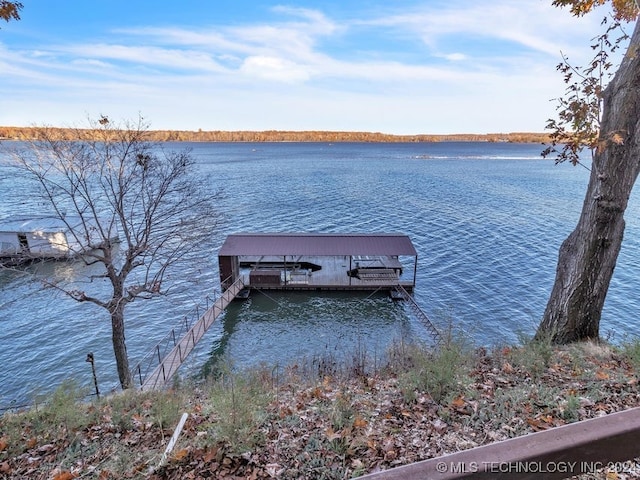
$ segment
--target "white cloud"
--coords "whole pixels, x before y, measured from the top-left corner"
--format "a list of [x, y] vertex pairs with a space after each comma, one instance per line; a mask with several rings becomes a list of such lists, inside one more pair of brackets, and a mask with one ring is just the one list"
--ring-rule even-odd
[[286, 83], [304, 81], [309, 79], [309, 74], [304, 68], [292, 62], [280, 58], [264, 56], [251, 56], [246, 58], [241, 67], [240, 71], [245, 74], [254, 77], [258, 77], [270, 80], [282, 81]]
[[440, 55], [444, 58], [450, 61], [456, 62], [465, 60], [468, 58], [466, 54], [460, 53], [453, 53], [449, 54], [446, 54]]
[[[422, 132], [541, 130], [554, 109], [548, 100], [562, 93], [561, 77], [554, 71], [561, 51], [589, 56], [588, 39], [598, 32], [599, 18], [578, 20], [538, 0], [477, 2], [450, 0], [436, 8], [423, 7], [389, 15], [390, 3], [378, 17], [332, 19], [320, 10], [278, 7], [273, 11], [281, 17], [275, 22], [229, 26], [213, 25], [188, 28], [150, 26], [117, 31], [118, 43], [104, 43], [88, 37], [76, 44], [41, 45], [29, 52], [0, 47], [0, 96], [14, 103], [14, 108], [2, 108], [0, 123], [44, 121], [51, 124], [66, 115], [81, 119], [92, 110], [114, 116], [142, 112], [159, 128], [345, 129], [386, 131], [391, 133]], [[61, 98], [59, 107], [44, 108], [57, 100]]]
[[164, 48], [145, 46], [128, 46], [113, 44], [85, 44], [62, 49], [66, 55], [79, 56], [87, 60], [106, 59], [142, 65], [158, 66], [163, 68], [212, 71], [212, 72], [224, 70], [207, 52], [170, 48]]
[[[601, 18], [596, 14], [578, 19], [574, 17], [567, 11], [551, 6], [549, 2], [542, 2], [538, 0], [494, 0], [490, 2], [472, 2], [465, 0], [453, 0], [443, 4], [417, 8], [412, 11], [386, 17], [373, 19], [366, 23], [394, 28], [405, 33], [409, 31], [420, 37], [424, 44], [436, 51], [446, 50], [446, 41], [457, 36], [461, 38], [493, 39], [499, 41], [507, 41], [549, 55], [558, 56], [561, 45], [572, 49], [574, 45], [582, 48], [583, 42], [593, 36], [592, 32], [597, 32]], [[469, 40], [469, 48], [473, 48], [473, 41]], [[488, 57], [493, 52], [485, 52]]]

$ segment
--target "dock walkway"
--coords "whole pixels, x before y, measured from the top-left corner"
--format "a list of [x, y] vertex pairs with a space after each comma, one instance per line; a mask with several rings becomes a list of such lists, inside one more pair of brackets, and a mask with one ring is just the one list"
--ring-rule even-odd
[[176, 344], [171, 351], [160, 360], [158, 365], [141, 383], [141, 390], [150, 390], [163, 388], [166, 384], [172, 378], [206, 332], [211, 326], [215, 320], [238, 295], [245, 286], [242, 276], [239, 276], [236, 280], [214, 303], [194, 324]]

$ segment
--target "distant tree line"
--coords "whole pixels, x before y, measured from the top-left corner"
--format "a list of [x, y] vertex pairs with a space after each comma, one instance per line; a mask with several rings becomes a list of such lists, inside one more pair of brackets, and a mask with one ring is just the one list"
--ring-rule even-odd
[[[508, 133], [432, 135], [428, 134], [410, 135], [398, 135], [370, 132], [320, 131], [279, 131], [275, 130], [261, 131], [217, 131], [153, 130], [147, 131], [148, 141], [171, 142], [323, 142], [430, 142], [463, 141], [505, 142], [520, 143], [541, 143], [549, 141], [549, 135], [542, 133]], [[38, 140], [43, 131], [41, 127], [0, 127], [0, 139], [13, 140]], [[59, 135], [68, 138], [69, 133], [78, 132], [77, 128], [46, 128], [48, 134]]]

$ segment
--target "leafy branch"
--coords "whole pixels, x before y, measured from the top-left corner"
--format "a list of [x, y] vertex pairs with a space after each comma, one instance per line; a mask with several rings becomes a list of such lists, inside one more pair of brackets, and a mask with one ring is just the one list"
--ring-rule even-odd
[[[608, 82], [614, 74], [611, 57], [629, 37], [623, 30], [620, 21], [614, 20], [610, 25], [606, 16], [601, 24], [608, 25], [605, 33], [593, 39], [591, 47], [596, 54], [586, 67], [573, 66], [563, 53], [562, 60], [555, 69], [563, 75], [567, 87], [563, 97], [556, 99], [558, 118], [547, 120], [546, 129], [551, 131], [551, 142], [542, 152], [543, 157], [555, 156], [556, 164], [568, 161], [574, 165], [581, 164], [580, 154], [586, 148], [594, 155], [600, 143], [600, 124], [602, 116], [603, 94]], [[614, 135], [607, 140], [619, 141], [618, 136]]]

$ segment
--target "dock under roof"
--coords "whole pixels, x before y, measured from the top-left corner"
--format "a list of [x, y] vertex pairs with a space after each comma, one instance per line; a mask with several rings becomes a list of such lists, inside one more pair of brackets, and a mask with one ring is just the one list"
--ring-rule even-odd
[[[391, 289], [400, 284], [411, 290], [415, 284], [417, 253], [408, 235], [392, 233], [348, 233], [344, 234], [310, 233], [239, 233], [229, 235], [219, 250], [220, 277], [223, 288], [230, 286], [239, 276], [243, 276], [247, 285], [253, 288], [284, 289], [330, 289], [363, 290]], [[401, 278], [407, 262], [401, 263], [402, 258], [409, 259], [413, 276], [411, 280]]]

